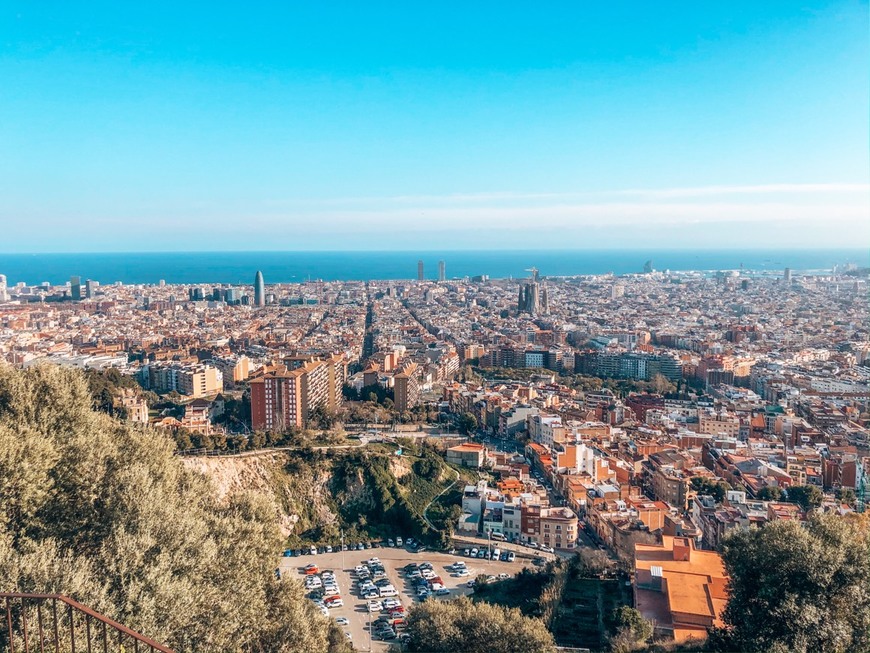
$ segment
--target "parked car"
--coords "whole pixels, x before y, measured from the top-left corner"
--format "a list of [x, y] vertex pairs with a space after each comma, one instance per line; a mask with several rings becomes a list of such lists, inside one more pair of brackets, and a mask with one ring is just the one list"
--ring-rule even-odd
[[283, 556], [286, 557], [293, 557], [294, 553], [295, 552], [291, 549], [286, 549], [285, 551], [284, 549]]
[[393, 547], [395, 546], [395, 541], [391, 538], [387, 540], [387, 545], [392, 548]]
[[516, 557], [514, 552], [510, 551], [512, 552], [508, 552], [508, 562], [514, 562]]
[[368, 602], [368, 610], [371, 612], [381, 612], [383, 608], [383, 603], [379, 600], [375, 599]]
[[338, 625], [345, 626], [349, 624], [349, 620], [345, 617], [336, 617], [336, 622]]
[[397, 537], [396, 540], [396, 546], [398, 547], [402, 547], [403, 545], [403, 541], [401, 537]]
[[441, 596], [450, 594], [450, 590], [444, 587], [442, 587], [436, 590], [435, 589], [435, 594]]

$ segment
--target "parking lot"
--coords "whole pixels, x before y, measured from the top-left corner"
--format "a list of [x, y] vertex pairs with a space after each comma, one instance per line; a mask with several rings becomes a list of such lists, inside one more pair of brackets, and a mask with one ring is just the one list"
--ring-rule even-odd
[[[432, 571], [440, 577], [449, 594], [438, 596], [432, 594], [431, 600], [448, 600], [457, 596], [472, 593], [467, 582], [480, 574], [496, 576], [500, 574], [513, 575], [531, 562], [518, 558], [513, 562], [462, 557], [460, 548], [456, 555], [429, 551], [414, 553], [405, 548], [380, 547], [369, 549], [280, 558], [279, 568], [283, 577], [294, 577], [303, 581], [305, 576], [304, 569], [306, 565], [315, 564], [320, 572], [327, 570], [333, 571], [344, 606], [327, 609], [332, 619], [343, 617], [349, 622], [341, 627], [350, 637], [355, 650], [384, 652], [392, 643], [371, 637], [370, 623], [385, 613], [369, 613], [368, 606], [369, 601], [359, 595], [355, 567], [365, 564], [367, 560], [377, 556], [383, 566], [386, 577], [398, 592], [397, 599], [406, 609], [418, 601], [417, 592], [403, 571], [404, 567], [412, 563], [431, 563]], [[468, 575], [460, 576], [454, 575], [446, 568], [459, 560], [465, 561]]]

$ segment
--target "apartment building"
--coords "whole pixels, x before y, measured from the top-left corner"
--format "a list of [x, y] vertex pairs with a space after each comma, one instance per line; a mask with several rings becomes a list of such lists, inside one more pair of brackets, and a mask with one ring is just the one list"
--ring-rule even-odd
[[521, 530], [520, 539], [524, 542], [534, 542], [540, 545], [562, 550], [572, 550], [576, 548], [578, 520], [575, 514], [571, 509], [564, 507], [546, 507], [539, 504], [531, 504], [523, 502], [521, 506]]
[[139, 373], [140, 382], [145, 388], [160, 393], [176, 392], [196, 398], [216, 394], [223, 390], [223, 375], [220, 370], [209, 365], [179, 363], [171, 362], [169, 363], [154, 363], [143, 366]]
[[420, 387], [417, 375], [418, 369], [417, 363], [409, 363], [402, 367], [400, 372], [394, 375], [393, 379], [394, 383], [394, 405], [396, 410], [400, 412], [404, 412], [417, 405], [419, 401], [420, 391]]

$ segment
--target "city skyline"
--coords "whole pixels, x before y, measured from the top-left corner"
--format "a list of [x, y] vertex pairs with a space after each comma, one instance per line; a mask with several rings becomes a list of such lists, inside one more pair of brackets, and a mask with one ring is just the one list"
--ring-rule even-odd
[[308, 7], [255, 7], [246, 12], [153, 5], [148, 11], [107, 5], [86, 15], [74, 4], [45, 9], [12, 2], [0, 11], [0, 72], [9, 91], [0, 102], [0, 219], [4, 252], [139, 251], [246, 249], [327, 250], [384, 248], [384, 233], [394, 249], [458, 249], [484, 240], [488, 249], [551, 248], [554, 231], [562, 247], [701, 247], [843, 247], [870, 240], [870, 191], [868, 161], [867, 2], [842, 1], [709, 7], [630, 3], [616, 8], [559, 5], [538, 14], [503, 5], [399, 11], [378, 5], [332, 11]]

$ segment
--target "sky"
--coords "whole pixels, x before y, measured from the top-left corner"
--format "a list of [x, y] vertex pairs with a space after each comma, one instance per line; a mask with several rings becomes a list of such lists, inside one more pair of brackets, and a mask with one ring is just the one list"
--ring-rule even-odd
[[757, 248], [870, 247], [868, 1], [580, 2], [534, 4], [505, 2], [365, 3], [25, 2], [0, 2], [0, 252], [35, 252], [531, 248]]

